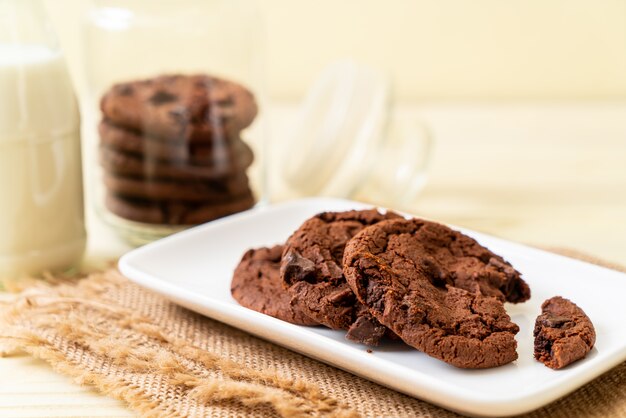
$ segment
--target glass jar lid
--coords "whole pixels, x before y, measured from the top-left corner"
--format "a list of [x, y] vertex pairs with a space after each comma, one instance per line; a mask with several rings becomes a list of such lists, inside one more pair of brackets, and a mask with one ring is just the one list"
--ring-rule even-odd
[[371, 165], [375, 163], [376, 153], [383, 139], [390, 111], [390, 81], [388, 76], [381, 71], [347, 60], [334, 63], [326, 68], [310, 89], [298, 114], [295, 126], [285, 143], [283, 158], [282, 176], [286, 184], [300, 194], [308, 195], [349, 196], [367, 175]]

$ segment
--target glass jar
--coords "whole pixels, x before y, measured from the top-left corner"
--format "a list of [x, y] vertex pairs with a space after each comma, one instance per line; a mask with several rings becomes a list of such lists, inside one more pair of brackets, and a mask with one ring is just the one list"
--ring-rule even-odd
[[94, 184], [96, 208], [105, 220], [133, 244], [139, 245], [188, 227], [251, 208], [265, 198], [262, 107], [262, 51], [260, 43], [260, 19], [250, 0], [166, 0], [157, 2], [148, 0], [93, 0], [84, 30], [86, 77], [89, 87], [89, 102], [86, 120], [92, 164], [100, 166]]
[[0, 4], [0, 278], [10, 278], [69, 268], [79, 261], [84, 251], [86, 234], [84, 225], [80, 133], [80, 119], [71, 81], [41, 0], [2, 0]]
[[354, 199], [391, 208], [410, 210], [426, 181], [426, 175], [432, 147], [432, 137], [426, 124], [409, 114], [401, 114], [395, 107], [390, 92], [391, 80], [386, 74], [372, 67], [349, 60], [341, 60], [328, 66], [311, 87], [300, 108], [291, 132], [287, 136], [275, 141], [270, 160], [283, 162], [278, 166], [273, 166], [269, 173], [272, 200], [279, 200], [315, 196], [325, 196]]

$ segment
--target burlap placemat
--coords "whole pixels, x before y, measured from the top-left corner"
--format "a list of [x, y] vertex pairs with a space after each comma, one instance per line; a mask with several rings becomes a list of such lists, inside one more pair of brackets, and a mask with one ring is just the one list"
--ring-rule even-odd
[[[5, 350], [20, 350], [47, 361], [59, 372], [73, 377], [81, 384], [93, 386], [103, 393], [127, 402], [130, 408], [145, 416], [192, 417], [270, 417], [274, 416], [395, 417], [451, 417], [459, 415], [383, 387], [259, 339], [223, 324], [193, 313], [133, 284], [113, 269], [107, 272], [94, 274], [76, 284], [30, 288], [3, 308], [0, 323], [0, 337]], [[564, 398], [532, 413], [526, 417], [626, 417], [626, 362]]]

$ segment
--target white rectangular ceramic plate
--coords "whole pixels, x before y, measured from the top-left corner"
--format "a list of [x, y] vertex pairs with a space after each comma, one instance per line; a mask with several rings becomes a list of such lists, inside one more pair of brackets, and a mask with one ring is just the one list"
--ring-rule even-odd
[[[517, 336], [519, 359], [512, 364], [488, 370], [464, 370], [453, 367], [400, 344], [391, 343], [375, 348], [371, 354], [366, 351], [367, 347], [344, 340], [344, 333], [319, 327], [296, 326], [239, 306], [230, 294], [231, 275], [244, 251], [250, 248], [281, 243], [306, 219], [319, 212], [367, 207], [360, 203], [333, 199], [317, 198], [290, 202], [241, 213], [182, 232], [132, 251], [120, 260], [120, 269], [128, 278], [190, 309], [296, 351], [407, 394], [462, 413], [483, 416], [500, 416], [518, 414], [538, 408], [572, 391], [626, 359], [626, 304], [623, 299], [626, 292], [626, 275], [604, 268], [474, 232], [462, 230], [509, 261], [522, 273], [532, 290], [532, 300], [519, 305], [507, 304], [507, 310], [521, 330]], [[553, 371], [533, 359], [532, 327], [543, 300], [556, 295], [569, 298], [583, 308], [595, 324], [597, 335], [596, 346], [586, 358], [560, 371]]]

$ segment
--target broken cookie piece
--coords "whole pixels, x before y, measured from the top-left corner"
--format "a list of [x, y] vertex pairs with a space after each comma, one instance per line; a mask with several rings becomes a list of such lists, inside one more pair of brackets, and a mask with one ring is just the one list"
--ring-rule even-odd
[[545, 301], [542, 305], [542, 314], [537, 317], [534, 330], [534, 357], [548, 367], [557, 370], [585, 357], [588, 352], [592, 349], [595, 343], [596, 336], [594, 327], [591, 321], [584, 311], [571, 301], [560, 296], [556, 296]]

